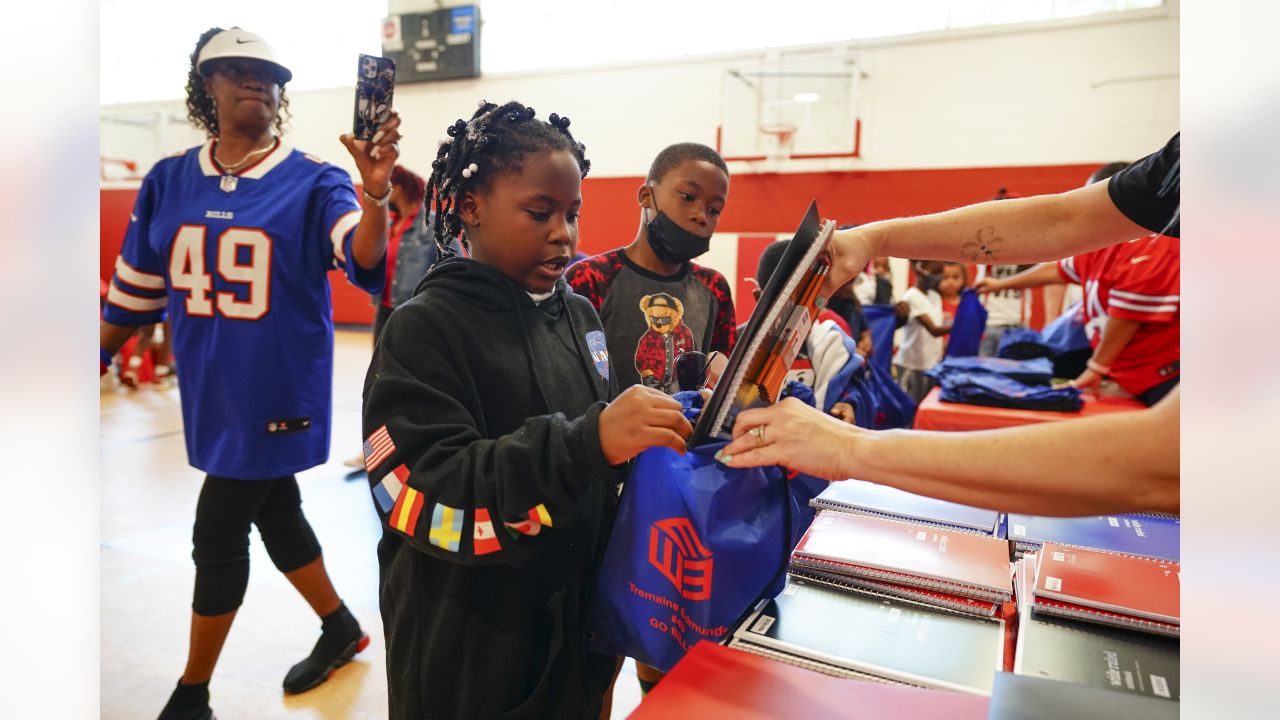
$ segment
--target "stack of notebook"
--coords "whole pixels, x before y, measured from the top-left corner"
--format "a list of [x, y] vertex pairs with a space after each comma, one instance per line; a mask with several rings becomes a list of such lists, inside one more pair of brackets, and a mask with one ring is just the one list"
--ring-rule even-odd
[[1046, 543], [1038, 556], [1035, 584], [1031, 594], [1032, 606], [1036, 613], [1085, 621], [1174, 637], [1180, 634], [1179, 602], [1180, 596], [1180, 567], [1178, 563]]
[[1000, 519], [1000, 513], [913, 494], [887, 486], [859, 480], [847, 480], [832, 483], [809, 503], [815, 508], [901, 519], [915, 522], [988, 535], [996, 535]]
[[1180, 519], [1171, 516], [1142, 514], [1064, 518], [1008, 514], [1008, 538], [1016, 543], [1017, 554], [1038, 550], [1046, 542], [1103, 550], [1166, 560], [1179, 561]]
[[1116, 690], [1168, 700], [1178, 700], [1180, 696], [1179, 675], [1179, 639], [1050, 616], [1035, 612], [1020, 614], [1014, 673], [1064, 681], [1105, 689]]
[[[1117, 591], [1109, 597], [1080, 586], [1073, 580], [1069, 585], [1062, 566], [1068, 564], [1066, 552], [1082, 552], [1075, 548], [1065, 549], [1051, 545], [1040, 553], [1028, 553], [1018, 560], [1016, 578], [1019, 612], [1014, 671], [1019, 674], [1174, 701], [1179, 700], [1179, 639], [1143, 628], [1144, 632], [1094, 621], [1088, 622], [1044, 613], [1044, 597], [1038, 595], [1039, 585], [1049, 586], [1048, 577], [1056, 577], [1063, 581], [1057, 593], [1071, 592], [1076, 600], [1106, 597], [1114, 607], [1138, 606], [1148, 613], [1176, 620], [1176, 612], [1168, 616], [1168, 601], [1152, 602], [1151, 598], [1139, 598], [1137, 591]], [[1044, 570], [1039, 571], [1042, 553], [1047, 553]], [[1053, 552], [1063, 553], [1062, 560], [1054, 560]], [[1125, 583], [1126, 577], [1112, 579], [1113, 583]], [[1049, 574], [1048, 568], [1054, 568], [1061, 576]]]
[[844, 592], [792, 577], [777, 598], [762, 601], [733, 634], [728, 646], [835, 676], [950, 690], [989, 696], [995, 673], [1002, 668], [1004, 652], [1004, 621], [972, 619], [955, 613], [894, 599]]
[[884, 518], [822, 510], [792, 553], [791, 568], [792, 575], [851, 591], [898, 598], [981, 617], [994, 617], [1013, 594], [1007, 543], [994, 538]]

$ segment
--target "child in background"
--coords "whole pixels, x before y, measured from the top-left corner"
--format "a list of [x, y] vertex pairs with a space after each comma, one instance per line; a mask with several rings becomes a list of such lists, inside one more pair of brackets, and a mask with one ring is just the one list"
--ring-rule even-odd
[[[675, 359], [684, 352], [721, 353], [728, 357], [737, 338], [735, 311], [728, 282], [721, 273], [691, 261], [706, 253], [727, 200], [729, 177], [727, 165], [715, 149], [696, 143], [677, 143], [662, 150], [654, 160], [638, 195], [641, 212], [636, 237], [629, 245], [574, 263], [565, 278], [576, 293], [587, 298], [599, 313], [607, 337], [609, 354], [619, 362], [614, 365], [620, 389], [639, 384], [673, 394], [679, 389], [675, 373]], [[664, 676], [657, 669], [637, 663], [637, 677], [645, 694]]]
[[[944, 262], [942, 276], [938, 288], [942, 303], [942, 314], [943, 324], [950, 326], [954, 324], [956, 313], [960, 300], [961, 292], [967, 284], [967, 269], [962, 263], [950, 262]], [[943, 338], [943, 348], [945, 353], [946, 344], [949, 338]]]
[[[799, 381], [813, 391], [817, 408], [843, 421], [853, 425], [855, 418], [853, 402], [846, 390], [851, 381], [853, 373], [863, 363], [855, 356], [859, 354], [847, 330], [841, 326], [840, 317], [829, 310], [823, 310], [818, 314], [809, 333], [787, 375], [787, 381]], [[760, 257], [756, 274], [757, 286], [751, 292], [758, 303], [763, 288], [769, 282], [791, 240], [780, 240], [766, 247]]]
[[877, 256], [872, 259], [875, 273], [876, 289], [874, 304], [889, 304], [893, 302], [892, 274], [887, 256]]
[[917, 283], [905, 293], [901, 301], [907, 308], [908, 321], [903, 329], [902, 341], [893, 359], [899, 384], [917, 405], [933, 386], [934, 381], [924, 373], [942, 359], [943, 351], [942, 337], [950, 332], [951, 326], [942, 320], [942, 297], [938, 291], [943, 275], [943, 263], [939, 261], [913, 261], [913, 268], [917, 277]]
[[[571, 292], [562, 277], [577, 246], [582, 180], [590, 166], [570, 132], [568, 118], [535, 119], [535, 110], [511, 101], [501, 106], [485, 102], [469, 121], [457, 120], [440, 146], [428, 187], [435, 240], [443, 259], [428, 273], [421, 290], [388, 318], [365, 382], [363, 426], [371, 487], [385, 530], [379, 545], [380, 597], [386, 639], [390, 718], [398, 720], [425, 718], [597, 718], [618, 666], [617, 657], [587, 653], [584, 613], [616, 509], [619, 467], [647, 447], [666, 446], [681, 451], [692, 428], [680, 413], [680, 403], [648, 386], [630, 387], [615, 398], [605, 335], [592, 305]], [[449, 242], [460, 235], [471, 258], [454, 257]]]
[[736, 337], [735, 312], [727, 279], [716, 271], [691, 262], [706, 252], [727, 200], [729, 177], [726, 163], [716, 151], [698, 143], [680, 143], [667, 147], [657, 155], [639, 192], [641, 218], [635, 239], [627, 246], [574, 263], [565, 277], [575, 292], [589, 299], [601, 316], [621, 389], [639, 383], [671, 393], [678, 391], [674, 370], [676, 356], [689, 351], [731, 353]]

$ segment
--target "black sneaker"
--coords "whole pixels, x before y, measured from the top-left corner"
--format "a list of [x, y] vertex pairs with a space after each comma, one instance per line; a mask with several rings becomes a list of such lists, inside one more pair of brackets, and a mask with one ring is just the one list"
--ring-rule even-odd
[[208, 682], [196, 684], [186, 685], [178, 684], [160, 714], [158, 720], [217, 720], [209, 705], [209, 699]]
[[370, 641], [369, 636], [362, 631], [358, 623], [345, 606], [341, 605], [338, 610], [322, 619], [322, 634], [308, 657], [291, 668], [283, 682], [283, 688], [287, 693], [294, 694], [305, 692], [326, 681], [336, 669], [348, 663], [355, 654], [365, 649]]

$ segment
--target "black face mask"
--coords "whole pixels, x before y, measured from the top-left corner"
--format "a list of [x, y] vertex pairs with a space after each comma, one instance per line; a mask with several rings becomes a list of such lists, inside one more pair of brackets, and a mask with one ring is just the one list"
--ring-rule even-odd
[[658, 259], [667, 264], [680, 265], [709, 251], [710, 237], [702, 237], [685, 230], [658, 209], [654, 218], [647, 223], [646, 230], [649, 243]]

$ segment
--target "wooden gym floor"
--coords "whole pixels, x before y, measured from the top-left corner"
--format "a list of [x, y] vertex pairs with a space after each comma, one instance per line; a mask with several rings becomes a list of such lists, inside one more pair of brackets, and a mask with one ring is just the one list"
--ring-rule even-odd
[[[108, 720], [155, 718], [185, 665], [194, 570], [190, 556], [194, 510], [203, 474], [187, 464], [177, 389], [149, 384], [138, 390], [105, 386], [101, 394], [101, 608], [101, 719]], [[380, 533], [364, 474], [341, 464], [360, 449], [360, 392], [370, 356], [371, 335], [366, 331], [340, 330], [336, 332], [333, 437], [330, 462], [298, 475], [305, 511], [323, 547], [326, 564], [338, 592], [372, 638], [370, 646], [326, 683], [303, 695], [285, 696], [280, 686], [288, 667], [307, 655], [319, 634], [319, 621], [268, 558], [256, 531], [252, 534], [250, 585], [211, 683], [212, 707], [220, 720], [291, 718], [329, 720], [385, 718], [387, 709], [382, 624], [378, 613], [376, 543]], [[626, 717], [641, 700], [632, 661], [627, 660], [614, 693], [613, 718]]]

